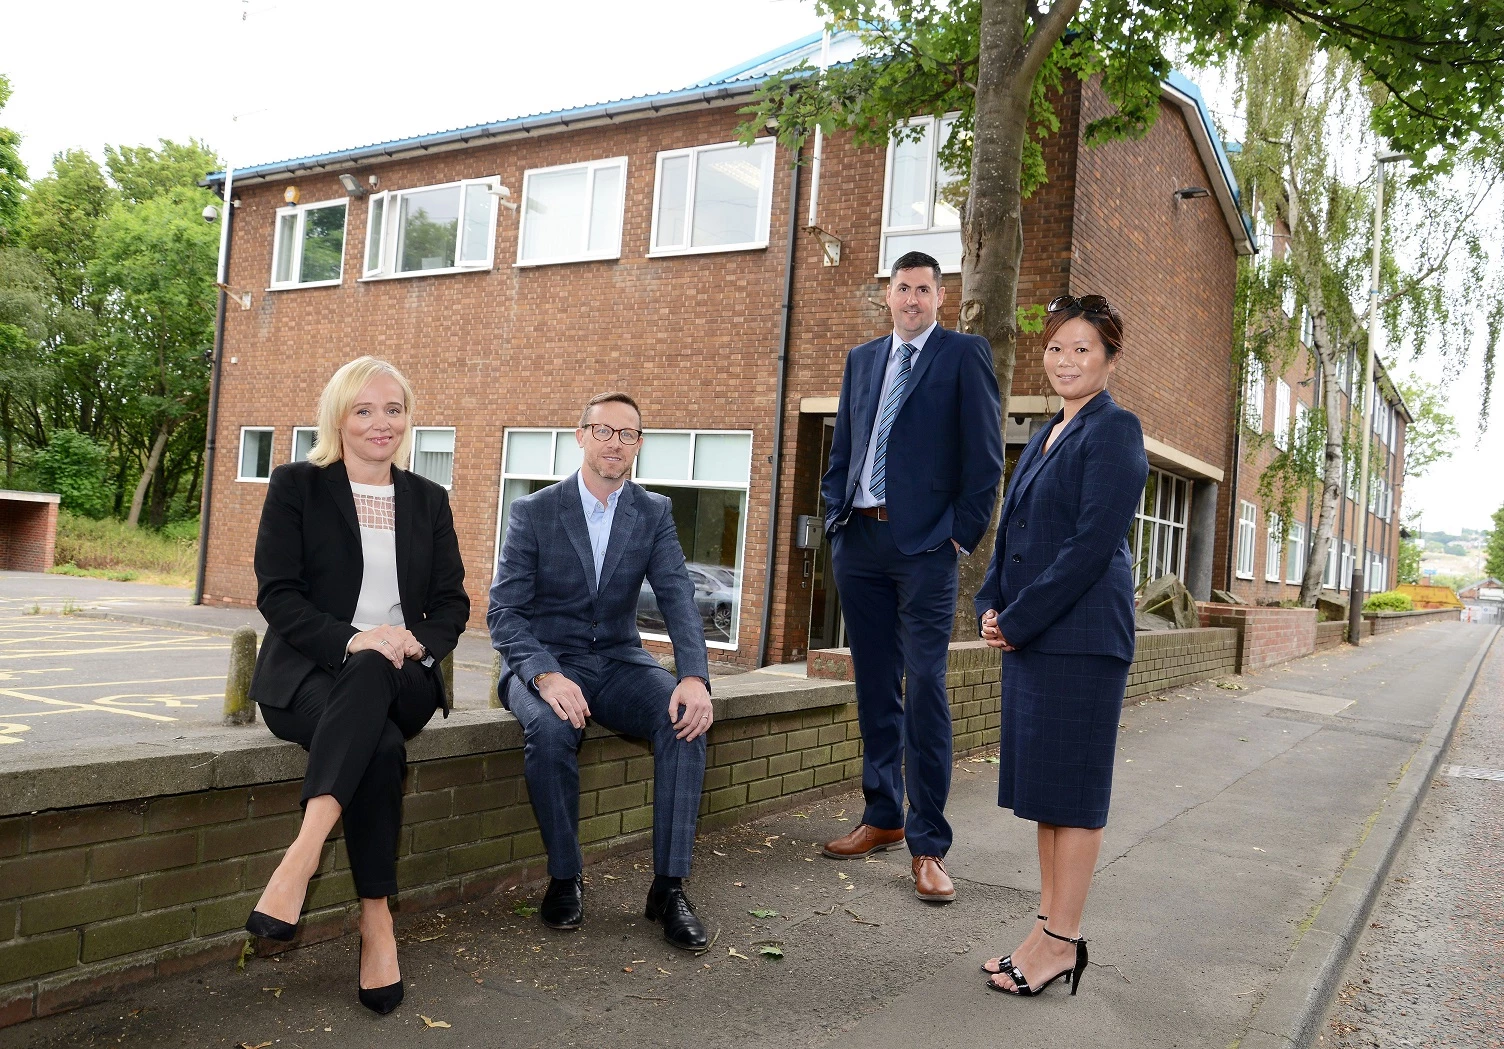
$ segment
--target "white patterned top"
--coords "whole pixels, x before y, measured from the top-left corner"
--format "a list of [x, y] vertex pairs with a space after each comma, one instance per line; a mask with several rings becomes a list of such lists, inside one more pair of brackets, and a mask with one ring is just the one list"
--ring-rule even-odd
[[357, 629], [366, 630], [381, 625], [405, 626], [398, 582], [395, 546], [395, 498], [393, 485], [377, 486], [350, 482], [359, 524], [364, 566], [359, 596], [352, 623]]

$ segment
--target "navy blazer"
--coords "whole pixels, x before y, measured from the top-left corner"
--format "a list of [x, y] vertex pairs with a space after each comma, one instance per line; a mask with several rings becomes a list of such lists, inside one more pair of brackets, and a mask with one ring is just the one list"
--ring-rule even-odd
[[[919, 355], [888, 438], [885, 480], [887, 510], [895, 543], [901, 552], [911, 555], [935, 548], [952, 539], [968, 552], [977, 546], [989, 525], [1003, 468], [1000, 399], [990, 346], [984, 338], [935, 326]], [[847, 521], [866, 461], [893, 337], [890, 333], [853, 349], [847, 355], [827, 472], [821, 480], [828, 535]]]
[[[358, 631], [352, 624], [365, 569], [357, 513], [345, 465], [339, 460], [323, 468], [304, 461], [278, 466], [271, 474], [260, 518], [253, 562], [258, 582], [257, 606], [268, 623], [250, 686], [250, 698], [275, 709], [290, 707], [298, 686], [316, 666], [336, 674], [346, 656], [346, 645]], [[446, 489], [422, 476], [393, 467], [395, 546], [399, 594], [406, 626], [437, 663], [454, 650], [468, 619], [470, 603], [463, 585], [464, 572]], [[446, 714], [450, 704], [447, 692], [439, 688]]]
[[997, 609], [999, 630], [1011, 646], [1049, 653], [1110, 655], [1131, 662], [1135, 643], [1133, 573], [1127, 535], [1143, 496], [1148, 470], [1140, 421], [1103, 391], [1081, 408], [1046, 454], [1043, 447], [1053, 426], [1064, 417], [1058, 412], [1023, 450], [1006, 493], [989, 571], [974, 601], [978, 617], [988, 609]]
[[597, 587], [593, 556], [576, 474], [568, 478], [513, 502], [492, 588], [487, 618], [493, 645], [504, 660], [498, 690], [504, 703], [511, 674], [529, 685], [542, 672], [561, 672], [559, 656], [589, 653], [626, 662], [657, 666], [657, 660], [643, 649], [635, 618], [643, 579], [650, 583], [672, 640], [678, 677], [698, 676], [710, 682], [703, 626], [668, 499], [627, 480], [620, 492]]

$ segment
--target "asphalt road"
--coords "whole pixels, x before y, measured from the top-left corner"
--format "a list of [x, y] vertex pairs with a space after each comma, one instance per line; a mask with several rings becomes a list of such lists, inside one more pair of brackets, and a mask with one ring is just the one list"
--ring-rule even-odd
[[1442, 770], [1433, 785], [1351, 962], [1321, 1044], [1338, 1049], [1475, 1049], [1504, 1046], [1504, 646], [1496, 644], [1483, 665]]

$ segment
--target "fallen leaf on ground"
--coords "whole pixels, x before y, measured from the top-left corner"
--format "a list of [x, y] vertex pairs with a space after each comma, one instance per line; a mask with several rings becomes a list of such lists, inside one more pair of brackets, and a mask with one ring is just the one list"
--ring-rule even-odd
[[760, 850], [748, 847], [744, 847], [744, 851], [754, 854], [761, 854]]
[[661, 967], [657, 967], [657, 971], [661, 974], [669, 976], [674, 974], [670, 971], [665, 969]]
[[283, 987], [263, 987], [260, 989], [264, 992], [271, 992], [275, 998], [279, 999], [283, 991]]
[[266, 1049], [274, 1044], [270, 1041], [265, 1041], [254, 1045], [244, 1042], [240, 1044], [241, 1049]]
[[728, 947], [728, 955], [745, 960], [751, 960], [745, 955], [740, 953], [733, 947]]
[[752, 916], [761, 919], [765, 919], [778, 916], [779, 912], [771, 909], [756, 909], [747, 911]]
[[633, 967], [629, 966], [624, 966], [622, 970], [625, 973], [630, 973], [634, 972]]
[[604, 880], [620, 880], [619, 876], [608, 874], [603, 875]]
[[842, 872], [838, 872], [838, 878], [842, 880], [848, 880], [848, 875]]
[[782, 836], [775, 834], [765, 838], [763, 842], [764, 847], [772, 847], [777, 840]]
[[450, 1028], [451, 1026], [447, 1021], [439, 1020], [434, 1020], [425, 1015], [419, 1014], [420, 1019], [423, 1021], [427, 1028]]
[[995, 764], [1000, 764], [1000, 758], [995, 756], [983, 759], [988, 763]]
[[712, 853], [716, 856], [725, 858], [729, 854], [712, 849]]
[[745, 887], [745, 883], [738, 881], [733, 883], [735, 887]]
[[1218, 682], [1216, 687], [1227, 690], [1245, 690], [1242, 684], [1234, 682]]
[[793, 817], [798, 818], [802, 818], [807, 819], [809, 818], [807, 814], [801, 812], [797, 812], [792, 814]]
[[1262, 848], [1258, 847], [1252, 847], [1253, 851], [1257, 851], [1262, 853], [1266, 851]]
[[254, 956], [254, 940], [247, 938], [240, 953], [236, 966], [237, 970], [244, 971], [247, 961]]
[[765, 956], [776, 958], [784, 958], [784, 951], [776, 946], [766, 945], [759, 948], [759, 954]]
[[513, 913], [522, 917], [527, 917], [531, 916], [537, 912], [538, 908], [530, 905], [523, 901], [516, 901], [512, 908]]

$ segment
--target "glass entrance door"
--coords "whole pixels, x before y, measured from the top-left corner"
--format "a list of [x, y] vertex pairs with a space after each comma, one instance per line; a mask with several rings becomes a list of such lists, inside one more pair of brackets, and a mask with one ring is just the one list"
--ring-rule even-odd
[[[841, 610], [839, 595], [830, 571], [830, 545], [822, 526], [820, 546], [814, 551], [811, 578], [811, 607], [808, 642], [809, 650], [846, 647], [845, 625]], [[828, 462], [836, 419], [832, 416], [823, 420], [819, 458], [822, 476]], [[823, 523], [826, 509], [822, 494], [816, 501], [817, 520]]]

